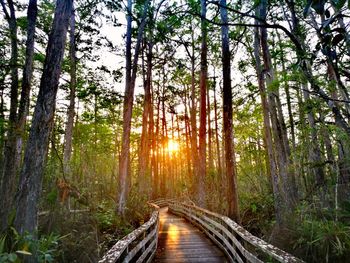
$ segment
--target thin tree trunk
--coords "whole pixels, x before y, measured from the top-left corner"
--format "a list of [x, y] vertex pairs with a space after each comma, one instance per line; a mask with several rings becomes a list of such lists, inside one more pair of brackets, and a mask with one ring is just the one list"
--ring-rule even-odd
[[330, 163], [330, 170], [332, 175], [335, 175], [336, 171], [336, 167], [335, 158], [333, 152], [333, 148], [332, 143], [329, 132], [328, 127], [326, 126], [323, 113], [321, 111], [320, 116], [320, 122], [324, 124], [320, 127], [320, 137], [321, 135], [325, 146], [326, 151], [327, 163]]
[[76, 54], [75, 31], [75, 14], [73, 9], [70, 19], [70, 41], [69, 45], [70, 51], [69, 49], [70, 67], [70, 86], [69, 84], [70, 90], [70, 103], [68, 109], [67, 116], [67, 120], [65, 134], [65, 140], [63, 160], [65, 174], [68, 174], [70, 171], [69, 165], [71, 157], [72, 149], [72, 142], [74, 122], [75, 112], [75, 102], [76, 78]]
[[[27, 31], [26, 50], [26, 59], [23, 71], [23, 75], [21, 95], [18, 112], [17, 128], [17, 136], [16, 140], [17, 150], [17, 155], [16, 159], [20, 161], [23, 145], [22, 147], [26, 121], [29, 111], [30, 98], [31, 84], [33, 72], [34, 45], [35, 43], [35, 31], [37, 16], [37, 0], [30, 0], [29, 2], [27, 15], [28, 25]], [[18, 170], [19, 166], [15, 168]]]
[[[162, 175], [161, 186], [162, 196], [167, 198], [168, 190], [167, 186], [168, 187], [166, 174], [168, 174], [168, 176], [170, 176], [169, 169], [170, 171], [169, 165], [170, 167], [169, 160], [169, 153], [166, 148], [167, 146], [168, 139], [167, 128], [166, 118], [165, 103], [165, 98], [163, 94], [162, 99], [162, 139], [163, 159], [163, 170]], [[165, 77], [164, 64], [163, 67], [163, 90], [162, 92], [164, 95], [165, 89], [164, 90], [165, 85]]]
[[213, 156], [212, 141], [212, 137], [211, 118], [211, 111], [210, 94], [210, 90], [208, 86], [207, 95], [207, 113], [208, 131], [208, 168], [211, 173], [214, 166], [213, 161]]
[[[287, 79], [285, 75], [283, 75], [284, 90], [286, 95], [288, 113], [291, 137], [293, 149], [295, 150], [296, 146], [295, 130], [293, 113], [292, 111], [291, 98], [290, 91]], [[285, 64], [285, 55], [284, 50], [282, 45], [282, 41], [280, 35], [277, 30], [277, 33], [280, 50], [280, 58], [282, 66], [282, 70], [283, 74], [287, 74], [287, 72]]]
[[43, 72], [40, 84], [39, 94], [36, 105], [29, 137], [24, 157], [24, 161], [20, 176], [19, 186], [16, 201], [16, 213], [14, 225], [18, 232], [22, 234], [26, 231], [33, 234], [37, 229], [37, 219], [39, 199], [44, 168], [48, 147], [50, 134], [52, 130], [55, 110], [56, 97], [64, 52], [68, 25], [72, 10], [72, 0], [58, 0], [56, 6], [52, 29], [49, 38]]
[[226, 174], [228, 182], [227, 203], [228, 201], [228, 216], [239, 223], [240, 219], [239, 214], [238, 200], [236, 167], [235, 166], [235, 158], [233, 134], [233, 110], [232, 99], [231, 76], [230, 56], [229, 39], [229, 29], [227, 25], [228, 21], [226, 5], [226, 0], [220, 0], [221, 7], [220, 8], [221, 21], [224, 25], [221, 26], [222, 42], [222, 54], [223, 76], [223, 114], [224, 132], [225, 150], [226, 170]]
[[189, 120], [188, 113], [188, 108], [187, 104], [188, 96], [187, 88], [185, 86], [185, 94], [184, 99], [185, 113], [184, 117], [185, 127], [186, 145], [186, 152], [187, 170], [187, 176], [188, 180], [190, 180], [191, 172], [191, 161], [190, 146], [190, 139], [191, 137]]
[[152, 144], [152, 148], [153, 152], [152, 157], [152, 164], [154, 177], [153, 196], [154, 199], [159, 197], [159, 192], [160, 194], [159, 187], [160, 189], [159, 171], [158, 166], [159, 168], [159, 155], [160, 155], [158, 143], [159, 141], [159, 133], [160, 113], [160, 100], [158, 96], [157, 108], [157, 112], [156, 129], [153, 137]]
[[152, 59], [153, 53], [152, 55], [152, 50], [153, 46], [151, 42], [149, 42], [147, 52], [147, 63], [146, 78], [144, 88], [145, 92], [144, 105], [142, 119], [142, 124], [141, 143], [140, 150], [138, 178], [140, 192], [143, 193], [145, 192], [147, 187], [146, 183], [147, 179], [145, 177], [148, 173], [149, 168], [148, 163], [150, 150], [149, 145], [149, 139], [150, 135], [149, 133], [150, 119], [151, 105], [152, 101], [151, 94]]
[[[277, 149], [276, 153], [277, 161], [278, 159], [279, 175], [281, 180], [282, 192], [286, 207], [286, 212], [291, 212], [295, 206], [297, 198], [297, 189], [295, 184], [294, 175], [289, 169], [290, 163], [289, 147], [285, 132], [283, 117], [278, 100], [278, 93], [273, 91], [269, 92], [269, 102], [272, 126], [273, 130], [274, 141]], [[269, 89], [273, 83], [275, 78], [267, 39], [267, 28], [260, 28], [261, 36], [261, 44], [266, 74], [266, 83]], [[265, 0], [261, 2], [260, 14], [263, 19], [266, 19], [267, 7], [267, 1]]]
[[206, 0], [201, 0], [201, 57], [200, 84], [200, 117], [199, 140], [198, 171], [197, 184], [197, 197], [199, 206], [205, 207], [205, 189], [206, 167], [206, 103], [207, 81], [207, 26], [206, 15], [207, 9], [206, 4]]
[[279, 182], [276, 163], [275, 159], [275, 155], [273, 145], [270, 120], [269, 108], [263, 74], [260, 56], [260, 40], [259, 29], [255, 27], [254, 38], [254, 54], [256, 65], [256, 69], [260, 94], [262, 105], [263, 114], [264, 132], [266, 148], [268, 159], [269, 170], [271, 179], [274, 198], [274, 204], [276, 216], [276, 222], [281, 225], [282, 219], [282, 210], [281, 195], [279, 187]]
[[0, 1], [4, 14], [9, 26], [11, 47], [10, 68], [11, 81], [10, 94], [10, 113], [8, 123], [7, 139], [4, 146], [4, 159], [2, 180], [0, 191], [0, 211], [2, 211], [0, 218], [1, 222], [0, 228], [0, 232], [7, 227], [8, 216], [13, 205], [13, 197], [16, 185], [16, 168], [18, 165], [19, 160], [16, 159], [16, 132], [17, 114], [18, 92], [18, 50], [17, 27], [14, 4], [12, 0], [8, 0], [9, 14], [3, 0]]
[[[196, 183], [197, 183], [199, 174], [198, 173], [198, 169], [199, 164], [198, 163], [198, 154], [197, 135], [198, 137], [197, 130], [197, 103], [196, 99], [195, 74], [195, 47], [194, 32], [195, 31], [191, 30], [191, 42], [192, 48], [191, 53], [191, 105], [190, 110], [191, 132], [191, 149], [192, 153], [193, 173], [193, 183], [192, 188], [195, 189], [197, 188]], [[192, 29], [192, 24], [191, 27]]]
[[222, 182], [222, 163], [221, 159], [220, 142], [219, 137], [218, 118], [218, 111], [216, 93], [216, 84], [215, 75], [214, 77], [214, 109], [215, 127], [215, 136], [216, 146], [217, 162], [218, 172], [221, 183], [220, 182], [220, 186]]
[[[309, 153], [309, 157], [311, 162], [312, 169], [316, 183], [317, 186], [320, 187], [325, 185], [325, 175], [324, 170], [322, 166], [323, 161], [322, 160], [322, 156], [319, 144], [319, 142], [317, 134], [317, 129], [315, 120], [315, 116], [311, 109], [308, 109], [307, 115], [308, 117], [308, 121], [310, 126], [311, 132], [310, 131], [311, 137], [311, 144], [312, 146]], [[309, 106], [310, 103], [310, 99], [309, 90], [307, 84], [303, 84], [303, 94], [305, 101]]]
[[[152, 162], [155, 150], [156, 150], [156, 144], [153, 142], [155, 141], [154, 134], [154, 114], [153, 103], [154, 99], [153, 97], [154, 91], [153, 93], [152, 83], [150, 84], [151, 96], [150, 108], [149, 117], [149, 122], [148, 133], [149, 137], [148, 144], [148, 153], [147, 164], [149, 168], [149, 171], [151, 179], [151, 186], [152, 188], [148, 191], [148, 195], [149, 197], [153, 195], [153, 190], [151, 193], [151, 191], [154, 185], [154, 178], [152, 175], [152, 166], [153, 168]], [[152, 78], [152, 73], [151, 76]]]
[[119, 190], [117, 196], [118, 202], [117, 213], [124, 216], [126, 201], [127, 200], [130, 178], [130, 144], [131, 122], [136, 77], [138, 60], [141, 42], [146, 22], [147, 11], [151, 0], [147, 0], [144, 4], [144, 8], [142, 20], [138, 30], [137, 40], [134, 54], [133, 63], [131, 63], [131, 39], [132, 7], [132, 0], [128, 0], [127, 12], [128, 12], [127, 18], [126, 49], [126, 72], [125, 91], [123, 113], [123, 125], [122, 146], [119, 167]]

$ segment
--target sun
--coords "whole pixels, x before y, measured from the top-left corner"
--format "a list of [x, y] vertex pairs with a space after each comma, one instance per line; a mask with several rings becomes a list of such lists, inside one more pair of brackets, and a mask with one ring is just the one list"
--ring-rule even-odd
[[168, 141], [167, 148], [168, 152], [173, 153], [178, 151], [180, 147], [179, 143], [177, 141], [170, 139]]

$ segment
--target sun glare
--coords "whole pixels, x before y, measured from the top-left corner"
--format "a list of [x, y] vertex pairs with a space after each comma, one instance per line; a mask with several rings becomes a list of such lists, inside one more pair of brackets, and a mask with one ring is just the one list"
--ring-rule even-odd
[[171, 153], [176, 152], [179, 150], [179, 143], [175, 141], [170, 139], [168, 142], [168, 147], [167, 147], [169, 152]]

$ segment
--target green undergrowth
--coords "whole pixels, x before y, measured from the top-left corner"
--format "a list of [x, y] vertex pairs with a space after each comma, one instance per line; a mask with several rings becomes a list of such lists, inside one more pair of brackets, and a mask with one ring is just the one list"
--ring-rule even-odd
[[145, 201], [132, 195], [127, 203], [125, 215], [122, 217], [116, 214], [115, 203], [113, 200], [105, 200], [93, 205], [84, 211], [74, 212], [67, 209], [66, 205], [62, 204], [57, 204], [54, 208], [43, 215], [39, 216], [39, 228], [38, 239], [28, 234], [23, 235], [19, 235], [14, 228], [10, 228], [5, 235], [0, 236], [0, 263], [16, 262], [15, 263], [23, 262], [24, 258], [32, 256], [36, 258], [38, 263], [45, 262], [75, 263], [93, 262], [97, 262], [109, 248], [110, 248], [120, 239], [131, 232], [149, 219], [151, 211], [147, 206]]
[[27, 233], [20, 235], [15, 229], [11, 227], [7, 232], [0, 237], [0, 262], [2, 263], [15, 262], [13, 263], [23, 262], [26, 258], [31, 257], [35, 257], [39, 263], [46, 262], [54, 262], [54, 259], [59, 257], [61, 253], [59, 245], [60, 241], [65, 237], [52, 233], [47, 235], [39, 235], [39, 238], [37, 238], [32, 235]]
[[339, 209], [331, 208], [327, 208], [319, 209], [306, 203], [302, 203], [298, 208], [298, 222], [295, 224], [294, 247], [295, 252], [302, 257], [308, 262], [320, 262], [320, 258], [325, 262], [349, 262], [350, 252], [350, 199], [340, 204]]

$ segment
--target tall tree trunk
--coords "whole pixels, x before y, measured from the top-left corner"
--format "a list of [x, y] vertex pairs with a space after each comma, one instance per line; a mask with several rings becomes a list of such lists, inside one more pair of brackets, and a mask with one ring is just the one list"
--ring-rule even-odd
[[16, 206], [15, 227], [21, 235], [26, 231], [34, 234], [37, 228], [37, 218], [39, 199], [44, 168], [48, 147], [50, 134], [52, 130], [55, 110], [56, 98], [61, 70], [61, 65], [63, 58], [65, 46], [68, 25], [72, 10], [72, 0], [57, 0], [54, 18], [51, 32], [49, 38], [44, 65], [43, 74], [41, 79], [39, 93], [36, 105], [28, 141], [24, 157], [24, 161], [20, 176], [19, 186], [16, 201]]
[[[297, 198], [296, 188], [294, 176], [289, 170], [290, 160], [288, 141], [286, 137], [283, 118], [279, 103], [278, 93], [273, 90], [269, 92], [269, 103], [274, 140], [277, 149], [276, 154], [278, 162], [279, 174], [281, 182], [283, 197], [286, 207], [286, 212], [291, 212], [295, 206]], [[272, 67], [271, 57], [267, 39], [267, 29], [263, 27], [260, 28], [261, 36], [261, 45], [266, 75], [266, 83], [269, 90], [275, 80], [274, 71]], [[267, 8], [267, 0], [262, 0], [260, 6], [260, 17], [264, 19], [266, 18]]]
[[[1, 86], [0, 93], [0, 164], [3, 164], [4, 153], [2, 149], [3, 149], [4, 144], [5, 132], [5, 113], [4, 115], [5, 110], [4, 105], [5, 107], [4, 96], [4, 87], [3, 85], [5, 77], [4, 78], [0, 78], [0, 88]], [[1, 188], [3, 177], [3, 165], [1, 165], [0, 168], [0, 176], [1, 174], [0, 181], [0, 186]], [[1, 228], [0, 230], [1, 232]]]
[[[198, 178], [199, 174], [198, 173], [198, 165], [199, 167], [198, 160], [198, 154], [197, 135], [198, 137], [197, 130], [197, 109], [196, 90], [195, 81], [196, 83], [195, 76], [195, 47], [194, 32], [195, 31], [191, 30], [191, 97], [190, 117], [191, 127], [191, 150], [192, 154], [193, 172], [193, 179], [194, 177], [192, 188], [196, 190], [196, 185]], [[192, 26], [191, 24], [191, 28], [192, 30]]]
[[65, 132], [65, 140], [63, 160], [65, 174], [70, 173], [69, 164], [71, 158], [72, 146], [72, 142], [74, 122], [75, 112], [75, 102], [76, 78], [76, 53], [75, 30], [75, 13], [73, 9], [70, 19], [70, 41], [69, 45], [70, 71], [70, 85], [69, 83], [70, 91], [70, 101], [67, 114], [67, 120]]
[[289, 121], [292, 144], [293, 149], [297, 148], [296, 147], [295, 128], [294, 123], [294, 119], [292, 110], [291, 99], [290, 91], [286, 75], [284, 75], [288, 73], [287, 72], [285, 64], [285, 53], [283, 47], [281, 38], [279, 33], [277, 30], [277, 35], [279, 44], [280, 54], [280, 60], [282, 65], [283, 83], [284, 89], [286, 96], [287, 105]]
[[[148, 136], [149, 134], [148, 147], [148, 157], [147, 162], [151, 179], [151, 188], [148, 192], [148, 196], [152, 196], [153, 195], [153, 191], [149, 191], [153, 189], [155, 179], [152, 174], [153, 173], [152, 169], [153, 165], [152, 164], [154, 154], [156, 150], [156, 144], [154, 136], [154, 111], [153, 104], [154, 98], [153, 94], [154, 94], [152, 85], [151, 85], [150, 89], [151, 91], [151, 95], [150, 93], [151, 99], [150, 106], [149, 119]], [[150, 76], [152, 79], [152, 74]], [[152, 63], [151, 66], [153, 67]]]
[[7, 225], [8, 216], [13, 205], [13, 196], [15, 191], [16, 181], [16, 168], [19, 160], [16, 160], [16, 130], [17, 114], [18, 92], [18, 50], [17, 27], [14, 4], [12, 0], [7, 1], [9, 9], [9, 13], [3, 0], [0, 1], [4, 14], [9, 26], [11, 47], [10, 70], [11, 79], [10, 98], [10, 113], [8, 123], [8, 129], [7, 136], [4, 147], [4, 161], [0, 192], [0, 210], [2, 211], [0, 219], [1, 219], [0, 231], [4, 230]]
[[[307, 107], [308, 109], [307, 115], [310, 128], [311, 139], [310, 144], [311, 142], [311, 148], [309, 152], [309, 156], [311, 163], [312, 170], [313, 172], [317, 187], [320, 187], [325, 185], [325, 175], [324, 170], [322, 164], [323, 163], [322, 159], [322, 155], [319, 144], [319, 139], [318, 139], [316, 123], [315, 119], [315, 115], [310, 107]], [[306, 105], [310, 105], [310, 99], [309, 90], [307, 84], [303, 84], [303, 94]]]
[[155, 131], [154, 135], [152, 139], [152, 148], [153, 152], [152, 157], [152, 165], [153, 169], [152, 169], [154, 176], [153, 196], [153, 200], [154, 199], [159, 197], [160, 190], [159, 192], [160, 185], [159, 170], [159, 158], [160, 154], [158, 142], [159, 142], [159, 134], [160, 114], [160, 100], [158, 96], [157, 109], [157, 115]]
[[[16, 140], [17, 150], [17, 155], [16, 159], [20, 161], [23, 145], [22, 147], [25, 127], [27, 116], [29, 111], [30, 97], [31, 86], [33, 71], [34, 46], [35, 42], [35, 31], [37, 16], [37, 0], [30, 0], [29, 3], [27, 15], [28, 25], [27, 29], [26, 52], [26, 59], [23, 71], [23, 75], [21, 95], [18, 112], [17, 128], [17, 136]], [[15, 168], [18, 170], [19, 166]]]
[[332, 143], [329, 132], [328, 128], [325, 123], [326, 123], [324, 119], [325, 119], [324, 115], [321, 111], [320, 116], [320, 121], [322, 124], [322, 126], [320, 128], [320, 136], [321, 136], [324, 143], [325, 149], [326, 151], [327, 163], [331, 164], [330, 165], [330, 169], [329, 169], [332, 175], [335, 175], [336, 171], [336, 167], [335, 158], [333, 152], [333, 148]]
[[206, 103], [207, 81], [207, 28], [206, 13], [207, 11], [206, 0], [201, 0], [201, 59], [200, 66], [201, 64], [200, 77], [200, 117], [199, 140], [199, 150], [198, 161], [197, 194], [198, 204], [203, 207], [205, 204], [205, 189], [206, 167]]
[[140, 151], [139, 164], [138, 179], [140, 192], [143, 193], [145, 192], [147, 187], [146, 180], [148, 180], [144, 177], [148, 174], [149, 170], [148, 163], [150, 151], [149, 143], [149, 139], [151, 135], [149, 134], [150, 118], [150, 113], [152, 109], [151, 105], [152, 101], [151, 94], [152, 70], [152, 59], [153, 53], [152, 55], [153, 44], [149, 41], [147, 45], [148, 46], [147, 53], [147, 62], [146, 79], [144, 85], [144, 89], [145, 93], [143, 110], [142, 119], [142, 125], [141, 142]]
[[184, 116], [185, 128], [185, 132], [186, 152], [187, 170], [187, 177], [186, 177], [189, 181], [191, 174], [191, 155], [189, 149], [190, 151], [190, 135], [191, 137], [190, 129], [188, 113], [188, 107], [187, 103], [188, 99], [188, 89], [186, 85], [185, 87], [184, 105], [185, 109]]
[[228, 208], [228, 216], [239, 223], [240, 219], [239, 214], [238, 200], [237, 183], [237, 179], [235, 163], [234, 142], [233, 137], [233, 111], [232, 98], [230, 53], [229, 42], [229, 29], [227, 25], [228, 21], [226, 5], [226, 0], [220, 0], [220, 6], [221, 21], [223, 25], [221, 26], [222, 42], [222, 54], [223, 76], [223, 116], [224, 130], [226, 175], [228, 182], [228, 190], [227, 194]]
[[[262, 104], [263, 116], [264, 129], [264, 133], [266, 148], [268, 159], [268, 170], [270, 174], [271, 179], [274, 198], [274, 204], [276, 216], [276, 222], [281, 225], [282, 219], [282, 204], [281, 195], [279, 187], [279, 182], [274, 150], [272, 138], [270, 119], [269, 107], [267, 98], [266, 94], [267, 94], [264, 81], [264, 77], [261, 63], [260, 54], [260, 38], [259, 29], [255, 27], [254, 32], [254, 55], [255, 59], [259, 90]], [[254, 22], [257, 24], [257, 21]]]
[[126, 202], [128, 193], [128, 183], [130, 180], [131, 175], [129, 174], [130, 170], [129, 168], [130, 164], [130, 144], [131, 122], [133, 102], [138, 60], [142, 37], [146, 22], [147, 12], [151, 0], [147, 0], [144, 4], [143, 16], [138, 31], [137, 39], [134, 54], [133, 62], [131, 64], [131, 34], [132, 26], [131, 28], [132, 18], [132, 0], [128, 0], [127, 13], [127, 22], [126, 45], [126, 72], [125, 89], [123, 113], [123, 126], [122, 145], [119, 166], [119, 190], [117, 196], [118, 202], [117, 213], [124, 216]]
[[[163, 159], [163, 170], [162, 174], [161, 187], [162, 195], [163, 197], [167, 197], [168, 191], [168, 186], [167, 181], [171, 178], [167, 179], [166, 174], [170, 177], [170, 172], [169, 174], [170, 168], [169, 157], [169, 153], [166, 148], [167, 148], [168, 137], [167, 130], [166, 114], [165, 105], [165, 96], [162, 96], [162, 139]], [[164, 68], [165, 66], [163, 64], [163, 89], [162, 93], [164, 94], [165, 90], [165, 72]]]
[[219, 177], [220, 182], [221, 180], [220, 186], [222, 182], [222, 163], [221, 159], [220, 142], [219, 137], [218, 118], [218, 111], [216, 93], [216, 80], [214, 75], [214, 110], [215, 128], [215, 136], [216, 146], [217, 164], [218, 171]]
[[211, 111], [210, 94], [210, 90], [208, 86], [207, 95], [207, 113], [208, 131], [208, 168], [211, 173], [214, 166], [213, 161], [213, 156], [212, 141], [212, 137], [211, 118]]

